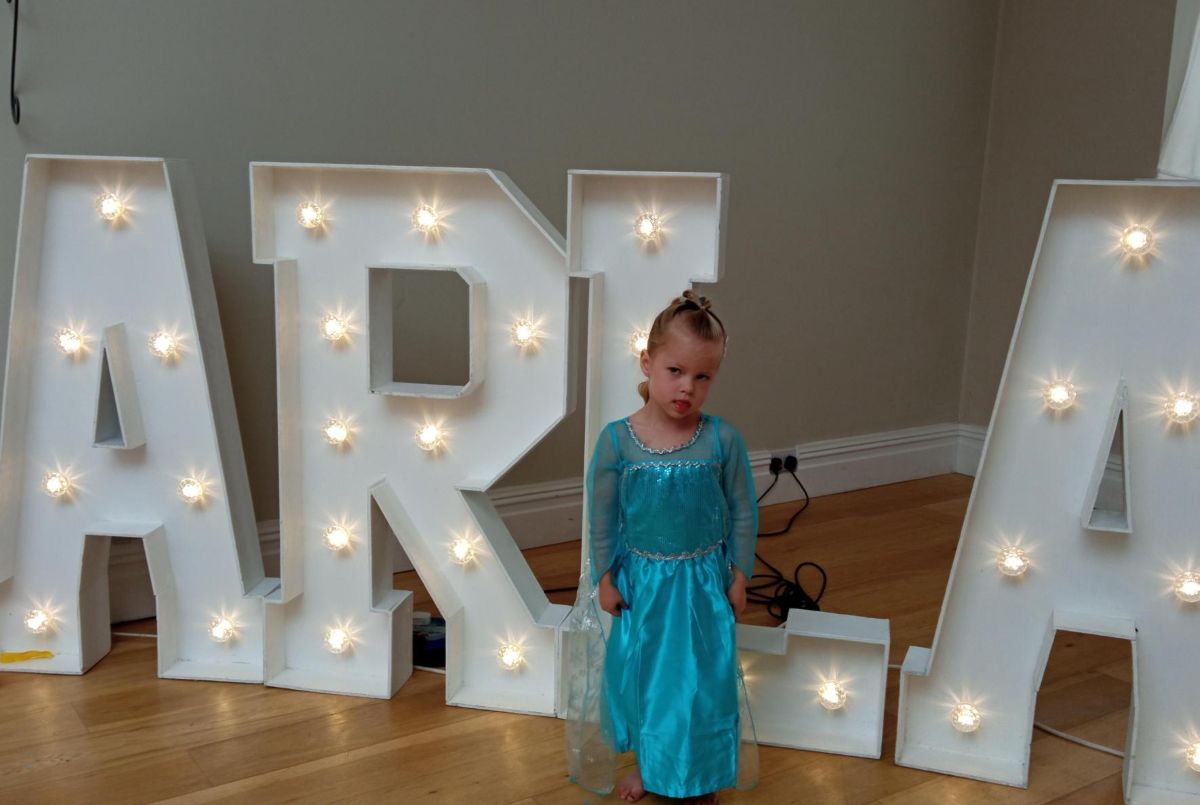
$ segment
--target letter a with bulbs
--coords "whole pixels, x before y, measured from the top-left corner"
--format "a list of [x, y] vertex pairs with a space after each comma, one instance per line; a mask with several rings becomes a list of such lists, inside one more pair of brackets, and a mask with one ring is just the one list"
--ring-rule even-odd
[[896, 763], [1021, 787], [1028, 783], [1034, 707], [1054, 636], [1059, 629], [1130, 640], [1133, 683], [1124, 771], [1124, 790], [1127, 803], [1200, 803], [1200, 692], [1195, 683], [1200, 653], [1200, 500], [1195, 493], [1200, 456], [1199, 352], [1200, 240], [1200, 184], [1179, 182], [1060, 182], [1054, 186], [1007, 361], [932, 649], [910, 647], [901, 675]]
[[189, 172], [181, 163], [150, 159], [32, 157], [27, 158], [18, 237], [0, 447], [0, 497], [5, 525], [0, 538], [0, 645], [6, 650], [45, 650], [52, 657], [0, 666], [0, 670], [82, 674], [110, 650], [109, 557], [112, 537], [134, 540], [145, 553], [152, 580], [157, 616], [159, 674], [164, 677], [259, 682], [263, 681], [263, 598], [276, 584], [264, 574], [203, 234]]

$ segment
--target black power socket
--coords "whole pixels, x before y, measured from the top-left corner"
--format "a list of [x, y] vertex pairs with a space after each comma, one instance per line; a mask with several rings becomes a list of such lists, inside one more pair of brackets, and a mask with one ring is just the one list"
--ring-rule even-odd
[[798, 465], [798, 459], [793, 455], [788, 455], [783, 458], [772, 456], [769, 465], [769, 470], [771, 474], [777, 476], [783, 471], [794, 472]]

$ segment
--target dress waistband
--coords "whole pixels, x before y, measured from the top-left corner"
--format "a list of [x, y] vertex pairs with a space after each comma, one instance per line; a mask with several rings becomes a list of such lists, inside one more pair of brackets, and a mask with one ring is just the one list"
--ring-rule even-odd
[[644, 551], [630, 546], [628, 549], [630, 553], [646, 558], [658, 560], [678, 560], [695, 558], [709, 554], [721, 547], [722, 543], [719, 542], [712, 545], [689, 552], [679, 553], [659, 553]]

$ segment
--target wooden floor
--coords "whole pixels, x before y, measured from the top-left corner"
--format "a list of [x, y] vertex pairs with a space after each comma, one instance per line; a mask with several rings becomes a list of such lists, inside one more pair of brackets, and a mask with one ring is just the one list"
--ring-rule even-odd
[[[534, 805], [607, 801], [572, 786], [565, 777], [562, 722], [554, 718], [514, 715], [444, 706], [444, 676], [418, 671], [391, 701], [305, 693], [243, 684], [175, 681], [156, 679], [155, 644], [152, 639], [115, 637], [112, 652], [84, 677], [0, 673], [0, 802], [138, 803], [143, 802], [413, 802]], [[830, 575], [822, 609], [891, 619], [893, 663], [900, 662], [908, 645], [930, 645], [970, 488], [971, 478], [951, 475], [815, 499], [786, 536], [760, 540], [760, 553], [781, 568], [807, 559], [822, 564]], [[884, 759], [877, 761], [767, 747], [761, 748], [761, 783], [752, 793], [725, 792], [725, 803], [1043, 803], [1100, 805], [1121, 802], [1120, 759], [1035, 731], [1028, 791], [901, 768], [893, 764], [898, 674], [889, 673]], [[1038, 701], [1038, 720], [1096, 742], [1123, 748], [1131, 671], [1128, 643], [1074, 635], [1056, 641]], [[529, 550], [529, 564], [547, 589], [574, 584], [579, 570], [577, 543]], [[763, 531], [784, 526], [796, 504], [781, 504], [762, 510]], [[418, 610], [432, 605], [412, 573], [396, 575], [396, 587], [415, 590]], [[753, 608], [742, 620], [773, 625], [766, 612]], [[154, 629], [152, 620], [129, 627]], [[551, 596], [569, 604], [571, 593]], [[666, 802], [650, 795], [643, 802]]]

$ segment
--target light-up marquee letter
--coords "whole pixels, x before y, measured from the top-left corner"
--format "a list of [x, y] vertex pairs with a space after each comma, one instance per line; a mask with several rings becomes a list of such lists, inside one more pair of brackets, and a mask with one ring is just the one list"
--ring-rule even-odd
[[1032, 723], [1038, 689], [1056, 630], [1123, 638], [1132, 644], [1133, 679], [1124, 778], [1126, 800], [1135, 803], [1200, 802], [1200, 776], [1187, 754], [1200, 738], [1200, 692], [1195, 683], [1200, 654], [1200, 587], [1186, 575], [1200, 570], [1200, 435], [1189, 398], [1200, 383], [1200, 317], [1200, 186], [1190, 183], [1058, 182], [1054, 187], [1001, 385], [932, 649], [910, 647], [902, 672], [896, 760], [899, 764], [1020, 786], [1028, 780]]
[[[568, 249], [572, 274], [591, 277], [589, 313], [589, 360], [585, 432], [585, 464], [604, 424], [637, 410], [642, 403], [636, 388], [642, 378], [636, 357], [644, 347], [653, 318], [670, 300], [693, 282], [719, 283], [722, 273], [728, 178], [722, 174], [571, 171], [569, 180]], [[880, 756], [889, 636], [887, 621], [827, 613], [791, 611], [784, 629], [738, 625], [737, 642], [758, 737], [763, 743], [872, 757]], [[579, 606], [564, 626], [565, 663], [575, 673], [587, 662], [588, 632], [594, 629], [588, 609]], [[581, 679], [566, 678], [562, 687], [560, 711], [579, 723], [595, 717], [590, 704], [583, 700]], [[590, 593], [590, 572], [585, 565], [581, 578], [583, 600]], [[730, 340], [734, 356], [741, 348], [735, 331]], [[840, 686], [842, 701], [837, 707], [829, 707]], [[584, 527], [584, 562], [589, 551]], [[573, 774], [579, 758], [569, 758]]]
[[18, 238], [0, 450], [0, 612], [0, 643], [7, 652], [46, 652], [26, 661], [0, 665], [3, 671], [83, 673], [109, 651], [109, 552], [112, 537], [140, 540], [148, 562], [157, 611], [159, 674], [175, 678], [262, 681], [262, 597], [276, 585], [264, 576], [206, 250], [191, 178], [182, 164], [150, 159], [107, 159], [33, 156], [27, 159]]
[[[275, 266], [281, 485], [281, 589], [268, 608], [267, 680], [270, 685], [381, 697], [390, 697], [411, 673], [411, 594], [392, 587], [392, 549], [398, 540], [447, 622], [447, 701], [454, 704], [553, 715], [558, 671], [558, 627], [570, 608], [549, 603], [486, 494], [486, 489], [561, 420], [567, 411], [568, 277], [562, 238], [504, 175], [488, 170], [258, 164], [251, 165], [255, 261]], [[427, 331], [408, 341], [395, 338], [394, 284], [413, 271], [434, 271], [455, 279], [465, 299], [470, 352], [462, 383], [417, 382], [399, 368], [441, 334]]]

